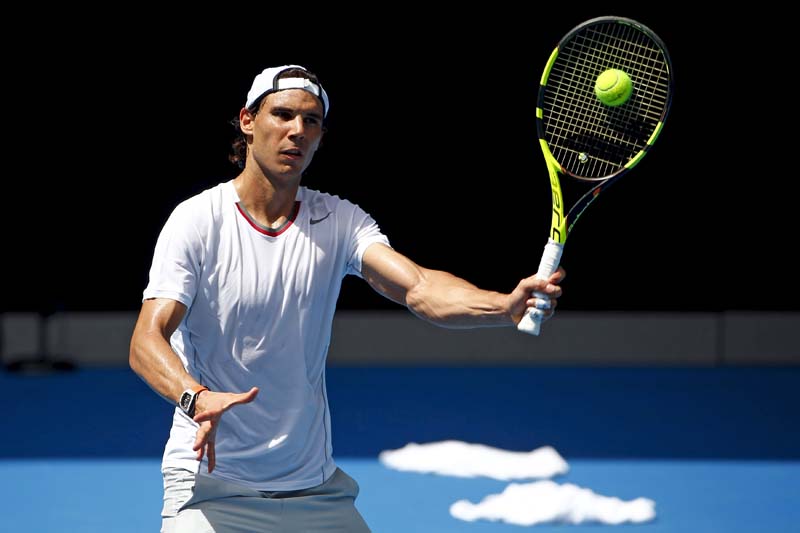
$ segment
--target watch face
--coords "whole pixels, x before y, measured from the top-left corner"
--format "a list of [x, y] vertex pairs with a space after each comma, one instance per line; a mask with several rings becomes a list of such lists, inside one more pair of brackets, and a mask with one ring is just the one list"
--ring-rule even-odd
[[187, 392], [184, 392], [181, 397], [180, 404], [180, 405], [183, 410], [187, 410], [189, 408], [191, 401], [191, 394]]

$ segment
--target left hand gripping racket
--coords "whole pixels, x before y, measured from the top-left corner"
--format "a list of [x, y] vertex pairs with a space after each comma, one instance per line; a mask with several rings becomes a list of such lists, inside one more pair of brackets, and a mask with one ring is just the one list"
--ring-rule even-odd
[[[552, 194], [552, 215], [550, 233], [537, 272], [538, 278], [547, 279], [558, 267], [567, 237], [583, 212], [602, 192], [641, 161], [661, 132], [670, 107], [673, 90], [672, 64], [664, 43], [653, 31], [637, 21], [622, 17], [599, 17], [582, 22], [562, 38], [548, 60], [541, 78], [537, 106], [537, 134], [548, 170]], [[632, 83], [632, 91], [628, 100], [619, 105], [610, 106], [600, 101], [595, 92], [596, 79], [609, 68], [625, 71]], [[565, 176], [590, 186], [566, 212], [561, 180]], [[530, 307], [517, 326], [519, 330], [535, 335], [540, 332], [541, 316]], [[548, 298], [535, 292], [535, 297]]]

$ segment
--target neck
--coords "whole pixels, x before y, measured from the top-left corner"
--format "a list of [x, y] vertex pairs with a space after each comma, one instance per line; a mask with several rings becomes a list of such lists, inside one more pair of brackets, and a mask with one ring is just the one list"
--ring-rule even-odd
[[239, 197], [241, 204], [257, 222], [267, 227], [277, 227], [284, 223], [292, 213], [299, 184], [294, 182], [277, 187], [274, 181], [269, 180], [266, 176], [255, 176], [246, 169], [234, 179], [233, 183]]

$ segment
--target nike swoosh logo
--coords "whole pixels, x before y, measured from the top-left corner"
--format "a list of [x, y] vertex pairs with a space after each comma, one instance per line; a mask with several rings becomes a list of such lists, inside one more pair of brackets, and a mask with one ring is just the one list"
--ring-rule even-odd
[[324, 217], [317, 219], [311, 218], [310, 220], [310, 224], [313, 225], [318, 223], [321, 222], [329, 217], [332, 213], [333, 212], [328, 212]]

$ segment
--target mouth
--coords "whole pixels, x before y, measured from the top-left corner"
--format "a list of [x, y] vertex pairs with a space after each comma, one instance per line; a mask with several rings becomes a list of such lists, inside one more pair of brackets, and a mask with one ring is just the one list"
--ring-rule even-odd
[[279, 153], [283, 156], [296, 160], [303, 158], [303, 152], [298, 149], [288, 149], [286, 150], [281, 150]]

